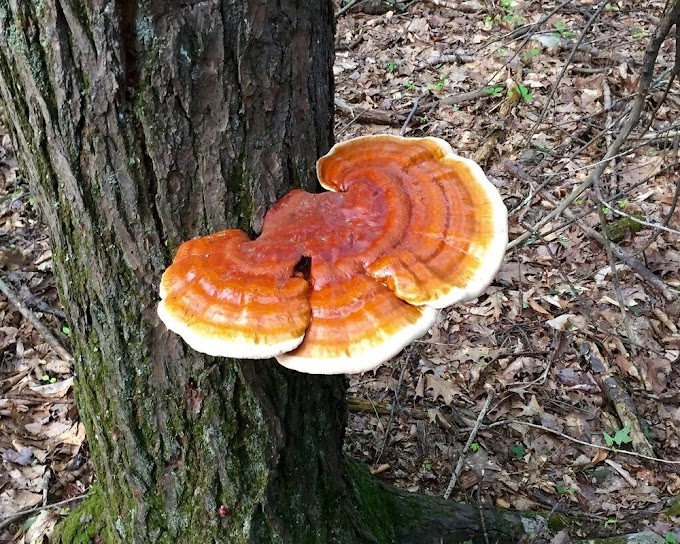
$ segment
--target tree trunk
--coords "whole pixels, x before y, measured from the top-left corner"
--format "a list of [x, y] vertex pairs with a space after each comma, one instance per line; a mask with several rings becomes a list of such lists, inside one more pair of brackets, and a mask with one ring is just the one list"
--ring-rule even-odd
[[[365, 472], [342, 460], [341, 450], [346, 416], [343, 378], [296, 374], [270, 361], [240, 362], [206, 357], [191, 350], [156, 317], [159, 278], [182, 240], [234, 226], [258, 233], [267, 207], [292, 187], [316, 188], [315, 160], [332, 145], [332, 98], [333, 18], [331, 3], [321, 0], [270, 2], [266, 0], [142, 0], [0, 0], [0, 99], [24, 169], [50, 232], [57, 283], [72, 331], [77, 378], [77, 400], [98, 477], [99, 492], [89, 504], [105, 542], [173, 543], [238, 542], [432, 542], [434, 537], [462, 540], [480, 531], [476, 508], [455, 512], [451, 504], [394, 493], [365, 477]], [[523, 531], [517, 517], [506, 514], [499, 530], [489, 528], [493, 539], [510, 540]], [[76, 540], [78, 531], [93, 533], [76, 518], [62, 535], [64, 542]]]

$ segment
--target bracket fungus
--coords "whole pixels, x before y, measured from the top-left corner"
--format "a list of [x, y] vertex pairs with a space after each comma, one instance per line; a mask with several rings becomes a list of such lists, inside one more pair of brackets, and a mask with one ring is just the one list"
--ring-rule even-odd
[[437, 138], [409, 138], [381, 135], [361, 137], [337, 144], [317, 164], [318, 178], [327, 192], [315, 194], [293, 189], [267, 212], [261, 234], [253, 241], [241, 230], [228, 230], [183, 243], [161, 281], [159, 315], [169, 329], [181, 335], [192, 348], [211, 355], [235, 358], [277, 358], [283, 366], [303, 372], [319, 374], [357, 373], [376, 368], [434, 325], [438, 309], [478, 296], [491, 282], [501, 263], [507, 242], [507, 212], [498, 192], [475, 162], [456, 156], [447, 142]]

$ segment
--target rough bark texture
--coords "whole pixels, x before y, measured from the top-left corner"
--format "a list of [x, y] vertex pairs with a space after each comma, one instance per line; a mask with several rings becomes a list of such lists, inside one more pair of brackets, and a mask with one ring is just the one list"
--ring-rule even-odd
[[[94, 532], [106, 542], [172, 543], [241, 542], [406, 542], [459, 541], [480, 530], [476, 510], [463, 512], [464, 523], [448, 505], [387, 492], [355, 468], [344, 473], [341, 449], [346, 415], [343, 378], [298, 375], [270, 362], [238, 362], [212, 359], [193, 352], [159, 322], [155, 312], [160, 275], [182, 240], [235, 225], [257, 233], [266, 208], [292, 187], [315, 188], [314, 161], [330, 147], [332, 136], [332, 93], [333, 19], [331, 3], [320, 0], [172, 0], [0, 0], [0, 99], [23, 166], [51, 234], [58, 287], [73, 333], [77, 378], [77, 399], [98, 476], [99, 491], [88, 505], [98, 528], [82, 527], [79, 515], [64, 531], [63, 541], [87, 543]], [[522, 532], [517, 517], [507, 515], [497, 536], [506, 542]]]
[[[182, 240], [234, 225], [257, 232], [266, 208], [294, 185], [314, 189], [314, 160], [330, 148], [332, 124], [332, 16], [330, 3], [312, 0], [281, 5], [273, 2], [48, 1], [0, 2], [2, 99], [23, 163], [51, 233], [59, 291], [74, 330], [78, 399], [114, 536], [126, 542], [207, 542], [219, 533], [224, 542], [267, 541], [276, 533], [288, 541], [302, 541], [301, 531], [308, 526], [325, 535], [339, 492], [340, 450], [344, 420], [342, 379], [297, 376], [267, 362], [231, 364], [198, 356], [160, 324], [155, 314], [159, 276]], [[220, 518], [220, 505], [226, 506], [231, 514]], [[314, 413], [314, 406], [333, 406]]]

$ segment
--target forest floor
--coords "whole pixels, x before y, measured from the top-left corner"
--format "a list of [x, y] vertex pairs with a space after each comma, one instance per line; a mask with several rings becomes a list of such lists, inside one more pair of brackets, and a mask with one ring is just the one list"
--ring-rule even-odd
[[[432, 333], [374, 372], [350, 378], [350, 418], [346, 444], [348, 454], [365, 460], [379, 478], [400, 487], [475, 503], [518, 509], [537, 509], [564, 514], [571, 535], [605, 536], [650, 529], [674, 544], [680, 537], [680, 374], [680, 226], [679, 195], [680, 83], [673, 81], [674, 43], [670, 38], [661, 46], [639, 122], [602, 174], [593, 174], [634, 111], [635, 94], [646, 47], [661, 20], [664, 2], [567, 2], [417, 0], [391, 7], [365, 0], [337, 17], [336, 139], [374, 133], [436, 136], [448, 140], [459, 154], [476, 159], [500, 190], [510, 212], [510, 249], [495, 281], [482, 297], [443, 312]], [[43, 329], [23, 316], [17, 303], [0, 292], [0, 541], [31, 542], [48, 532], [60, 514], [57, 508], [42, 509], [17, 519], [7, 517], [19, 511], [80, 497], [93, 481], [83, 429], [73, 401], [71, 358], [54, 346], [58, 341], [68, 349], [70, 331], [57, 299], [48, 239], [4, 131], [0, 131], [0, 291], [6, 287], [56, 338], [49, 342]]]

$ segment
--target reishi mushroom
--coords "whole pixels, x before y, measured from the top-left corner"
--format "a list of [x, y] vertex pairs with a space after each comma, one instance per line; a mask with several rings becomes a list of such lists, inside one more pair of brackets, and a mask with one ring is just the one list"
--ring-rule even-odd
[[313, 194], [294, 189], [268, 210], [260, 236], [252, 241], [243, 231], [232, 229], [185, 242], [161, 279], [159, 315], [169, 329], [179, 334], [192, 348], [211, 355], [235, 358], [276, 358], [283, 366], [303, 372], [319, 374], [358, 373], [378, 367], [432, 327], [439, 309], [477, 296], [488, 286], [500, 266], [507, 243], [507, 212], [498, 192], [475, 162], [455, 155], [447, 142], [437, 138], [408, 138], [380, 135], [360, 137], [336, 145], [316, 163], [319, 180], [328, 192]]

